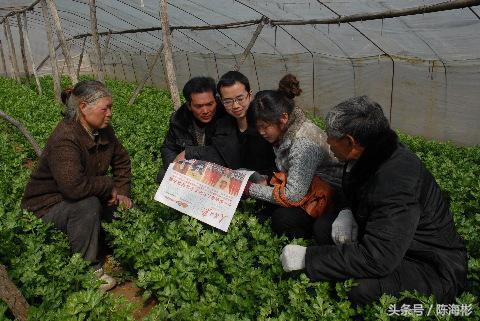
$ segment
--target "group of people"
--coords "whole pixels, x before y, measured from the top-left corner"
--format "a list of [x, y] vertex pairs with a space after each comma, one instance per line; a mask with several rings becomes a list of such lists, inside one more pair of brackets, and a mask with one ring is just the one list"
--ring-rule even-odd
[[[285, 272], [303, 271], [314, 281], [326, 280], [335, 281], [356, 278], [358, 285], [349, 292], [349, 299], [358, 306], [377, 300], [384, 293], [394, 295], [406, 290], [415, 290], [427, 295], [435, 295], [438, 302], [450, 303], [466, 288], [467, 256], [465, 245], [455, 229], [452, 215], [439, 187], [432, 176], [415, 154], [399, 142], [396, 132], [391, 129], [380, 105], [365, 96], [351, 98], [334, 107], [326, 114], [326, 131], [313, 124], [296, 104], [295, 99], [302, 91], [296, 78], [290, 74], [282, 78], [277, 89], [259, 91], [254, 96], [247, 77], [238, 71], [229, 71], [216, 82], [210, 77], [194, 77], [182, 89], [186, 101], [171, 117], [168, 131], [160, 150], [164, 168], [160, 169], [156, 180], [160, 183], [170, 163], [191, 159], [203, 160], [233, 169], [243, 168], [255, 171], [243, 192], [244, 197], [256, 198], [256, 214], [261, 222], [270, 222], [274, 233], [292, 238], [312, 238], [312, 246], [287, 245], [281, 250], [280, 260]], [[22, 208], [30, 211], [67, 234], [73, 252], [81, 253], [85, 259], [91, 262], [97, 276], [104, 281], [103, 290], [109, 290], [116, 281], [102, 270], [102, 260], [99, 251], [102, 241], [101, 220], [110, 220], [117, 205], [128, 209], [133, 205], [130, 196], [131, 170], [128, 154], [116, 137], [110, 125], [112, 98], [106, 86], [97, 81], [81, 81], [71, 90], [62, 92], [62, 99], [66, 107], [65, 118], [58, 125], [48, 140], [37, 168], [33, 171], [22, 200]]]

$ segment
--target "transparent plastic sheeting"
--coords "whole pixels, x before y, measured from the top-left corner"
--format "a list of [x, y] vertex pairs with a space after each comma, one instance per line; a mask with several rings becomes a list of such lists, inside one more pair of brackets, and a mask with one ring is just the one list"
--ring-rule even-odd
[[[249, 77], [254, 91], [276, 88], [280, 78], [287, 72], [295, 74], [300, 80], [304, 91], [297, 101], [304, 109], [322, 117], [333, 105], [351, 96], [367, 94], [382, 105], [393, 126], [407, 133], [469, 145], [480, 145], [480, 67], [480, 7], [476, 7], [388, 19], [337, 25], [320, 25], [264, 27], [241, 70]], [[218, 24], [258, 19], [263, 15], [271, 19], [322, 19], [361, 13], [370, 13], [439, 3], [441, 0], [382, 0], [321, 1], [291, 0], [286, 1], [208, 0], [170, 0], [168, 7], [170, 24], [191, 26]], [[173, 30], [172, 40], [178, 85], [180, 89], [191, 76], [210, 75], [216, 79], [234, 66], [255, 31], [256, 25], [241, 28], [201, 31]], [[107, 74], [113, 78], [139, 82], [150, 67], [154, 55], [162, 43], [161, 31], [134, 34], [112, 35], [105, 59]], [[97, 0], [97, 15], [99, 32], [160, 26], [158, 0]], [[67, 38], [91, 31], [88, 0], [63, 0], [56, 2]], [[36, 5], [35, 10], [27, 13], [31, 43], [37, 63], [45, 58], [48, 52], [43, 20], [40, 7]], [[160, 60], [148, 84], [166, 88], [163, 65]], [[91, 64], [97, 60], [93, 52], [90, 37], [86, 42], [87, 55], [82, 66], [82, 73], [92, 73]], [[0, 0], [0, 8], [28, 4], [32, 1]], [[83, 40], [71, 41], [73, 56], [78, 60]], [[15, 16], [10, 21], [19, 56], [18, 33]], [[48, 61], [41, 71], [50, 72]], [[58, 59], [62, 60], [61, 50], [57, 50]], [[5, 52], [4, 35], [0, 32]], [[107, 37], [103, 36], [101, 40], [102, 47]]]

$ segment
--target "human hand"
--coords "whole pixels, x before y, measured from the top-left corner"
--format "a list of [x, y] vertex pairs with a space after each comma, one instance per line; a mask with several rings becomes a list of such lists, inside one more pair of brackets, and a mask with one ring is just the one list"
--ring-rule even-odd
[[281, 263], [283, 268], [285, 272], [289, 272], [297, 270], [305, 269], [305, 262], [306, 250], [307, 248], [299, 245], [289, 244], [284, 247], [280, 256]]
[[349, 209], [344, 209], [339, 212], [338, 216], [335, 220], [332, 225], [332, 230], [331, 235], [333, 240], [335, 244], [339, 245], [340, 244], [344, 244], [356, 241], [358, 233], [358, 226], [353, 215], [352, 211]]
[[119, 207], [123, 208], [128, 210], [128, 209], [132, 208], [133, 204], [131, 199], [128, 197], [124, 195], [117, 195], [117, 198]]
[[107, 201], [107, 206], [110, 207], [118, 204], [118, 200], [117, 198], [118, 194], [116, 189], [114, 188], [113, 188], [110, 195], [109, 199]]
[[263, 175], [262, 175], [261, 179], [259, 179], [256, 183], [256, 184], [265, 185], [263, 186], [268, 186], [267, 176]]
[[267, 180], [267, 176], [265, 175], [261, 175], [260, 173], [256, 172], [255, 172], [250, 176], [249, 181], [250, 181], [254, 183], [267, 186], [268, 184]]
[[180, 160], [185, 160], [185, 151], [183, 151], [179, 153], [176, 157], [173, 162], [182, 161]]
[[250, 181], [248, 181], [247, 184], [246, 184], [244, 189], [242, 195], [244, 198], [248, 198], [250, 195], [250, 190], [252, 184], [254, 184]]

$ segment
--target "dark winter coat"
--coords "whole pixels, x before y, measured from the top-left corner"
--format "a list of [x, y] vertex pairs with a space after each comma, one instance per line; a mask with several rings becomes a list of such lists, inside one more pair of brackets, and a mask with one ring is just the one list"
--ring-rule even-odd
[[241, 159], [240, 152], [237, 147], [237, 128], [225, 113], [223, 106], [217, 102], [217, 110], [215, 115], [211, 122], [206, 125], [205, 130], [205, 146], [199, 146], [196, 138], [194, 126], [194, 117], [185, 104], [184, 104], [171, 116], [169, 128], [161, 148], [161, 156], [165, 169], [175, 159], [178, 154], [185, 150], [185, 159], [197, 159], [212, 162], [229, 168], [236, 169], [240, 167], [241, 163]]
[[441, 277], [443, 290], [447, 297], [453, 297], [465, 288], [467, 268], [466, 249], [463, 241], [456, 232], [451, 212], [436, 181], [417, 156], [399, 142], [395, 133], [391, 131], [371, 146], [366, 148], [349, 173], [344, 172], [343, 183], [344, 192], [349, 202], [359, 227], [358, 242], [337, 246], [308, 246], [306, 258], [306, 268], [308, 276], [314, 280], [341, 280], [349, 278], [380, 278], [390, 274], [404, 260], [427, 264], [435, 269]]
[[[41, 217], [54, 205], [64, 201], [78, 201], [91, 196], [96, 196], [105, 201], [109, 198], [114, 187], [120, 195], [129, 196], [130, 191], [131, 173], [130, 159], [127, 152], [116, 137], [112, 127], [98, 130], [98, 137], [94, 140], [77, 120], [62, 120], [57, 126], [48, 140], [39, 162], [38, 167], [34, 170], [26, 187], [21, 204], [22, 208], [32, 212]], [[106, 175], [111, 167], [113, 177]]]
[[[263, 175], [271, 176], [274, 171], [277, 171], [275, 163], [275, 156], [272, 144], [265, 140], [258, 132], [254, 123], [253, 114], [250, 108], [247, 113], [248, 128], [242, 133], [238, 131], [241, 154], [242, 158], [241, 167], [246, 169], [253, 170]], [[236, 123], [237, 122], [232, 116], [232, 121]]]

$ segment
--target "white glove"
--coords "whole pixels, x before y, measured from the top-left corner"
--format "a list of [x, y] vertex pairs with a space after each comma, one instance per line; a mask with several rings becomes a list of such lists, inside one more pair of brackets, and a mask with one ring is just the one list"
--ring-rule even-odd
[[335, 220], [332, 225], [332, 230], [331, 235], [334, 243], [338, 245], [357, 241], [358, 230], [358, 226], [354, 218], [352, 211], [349, 209], [344, 209], [339, 212], [338, 216]]
[[285, 272], [290, 272], [296, 270], [300, 270], [305, 268], [306, 247], [297, 245], [289, 244], [284, 247], [280, 256], [281, 263], [283, 268]]

